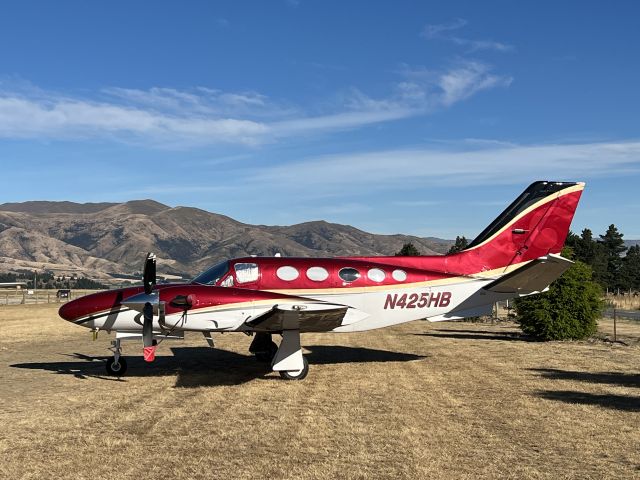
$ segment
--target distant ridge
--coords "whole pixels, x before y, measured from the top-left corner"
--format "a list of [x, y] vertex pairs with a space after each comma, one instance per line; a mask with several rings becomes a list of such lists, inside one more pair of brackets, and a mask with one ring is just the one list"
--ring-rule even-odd
[[20, 269], [46, 269], [62, 272], [75, 272], [94, 278], [108, 279], [111, 274], [130, 274], [141, 269], [144, 253], [152, 251], [159, 256], [159, 271], [190, 276], [225, 258], [253, 255], [271, 256], [277, 253], [287, 256], [320, 257], [329, 256], [359, 256], [392, 255], [401, 249], [404, 243], [412, 242], [422, 254], [446, 253], [452, 241], [403, 235], [379, 235], [368, 233], [351, 226], [319, 221], [312, 221], [290, 226], [270, 226], [245, 224], [226, 216], [190, 207], [171, 207], [149, 199], [115, 203], [87, 203], [36, 201], [0, 204], [0, 273]]
[[627, 248], [632, 247], [630, 246], [640, 245], [640, 240], [624, 240], [624, 243]]
[[0, 211], [22, 212], [38, 214], [61, 213], [94, 213], [116, 205], [118, 203], [78, 203], [66, 201], [28, 201], [20, 203], [8, 203], [0, 204]]

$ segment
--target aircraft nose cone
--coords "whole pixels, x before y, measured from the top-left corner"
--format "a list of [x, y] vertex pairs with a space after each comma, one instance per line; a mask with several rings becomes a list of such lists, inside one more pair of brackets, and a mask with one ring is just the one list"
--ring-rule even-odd
[[133, 287], [128, 289], [107, 291], [100, 292], [88, 295], [69, 302], [61, 306], [59, 310], [59, 316], [68, 321], [74, 321], [95, 314], [119, 308], [123, 299], [129, 296], [140, 292], [143, 288]]
[[79, 300], [74, 300], [68, 302], [61, 306], [58, 312], [59, 316], [64, 319], [68, 321], [72, 321], [76, 318], [77, 312], [77, 307], [76, 302]]

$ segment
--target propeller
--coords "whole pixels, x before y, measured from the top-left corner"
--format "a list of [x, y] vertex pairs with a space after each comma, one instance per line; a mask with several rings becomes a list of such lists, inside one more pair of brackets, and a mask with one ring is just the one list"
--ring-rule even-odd
[[156, 284], [156, 255], [153, 253], [148, 253], [145, 262], [143, 272], [143, 282], [145, 294], [150, 295], [153, 290], [153, 288]]
[[[143, 308], [143, 352], [145, 361], [152, 362], [155, 358], [155, 350], [156, 342], [153, 338], [153, 306], [150, 302], [146, 302]], [[143, 271], [143, 279], [144, 291], [146, 295], [151, 295], [156, 284], [156, 254], [149, 252], [146, 258]]]

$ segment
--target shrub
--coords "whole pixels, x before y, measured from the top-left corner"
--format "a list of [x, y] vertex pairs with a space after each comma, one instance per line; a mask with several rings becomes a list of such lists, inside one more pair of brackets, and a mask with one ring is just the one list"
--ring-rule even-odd
[[577, 261], [557, 280], [552, 284], [547, 292], [540, 294], [523, 297], [516, 300], [515, 305], [519, 323], [524, 333], [541, 340], [584, 339], [596, 333], [597, 325], [597, 320], [601, 315], [604, 304], [602, 300], [602, 291], [599, 285], [592, 280], [592, 269], [584, 263]]

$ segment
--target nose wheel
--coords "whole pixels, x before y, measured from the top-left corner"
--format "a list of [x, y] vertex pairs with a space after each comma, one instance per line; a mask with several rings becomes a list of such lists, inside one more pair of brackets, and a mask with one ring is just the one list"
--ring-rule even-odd
[[107, 361], [106, 366], [106, 370], [108, 375], [113, 376], [117, 376], [119, 377], [124, 375], [127, 369], [127, 363], [125, 358], [121, 356], [121, 339], [117, 339], [111, 342], [111, 347], [109, 348], [115, 355]]
[[127, 363], [125, 357], [120, 357], [117, 362], [114, 356], [108, 359], [106, 366], [107, 373], [111, 376], [123, 376], [127, 369]]

